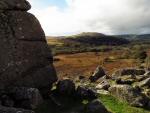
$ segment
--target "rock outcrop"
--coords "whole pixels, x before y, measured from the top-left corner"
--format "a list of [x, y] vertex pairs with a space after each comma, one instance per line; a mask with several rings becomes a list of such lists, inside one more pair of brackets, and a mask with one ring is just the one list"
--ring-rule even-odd
[[106, 75], [105, 71], [104, 70], [101, 66], [98, 66], [95, 71], [93, 75], [91, 76], [89, 77], [91, 78], [89, 78], [91, 82], [95, 82], [102, 77]]
[[148, 108], [150, 100], [150, 99], [141, 93], [141, 91], [137, 88], [133, 88], [132, 86], [128, 85], [114, 85], [110, 87], [109, 90], [111, 94], [119, 99], [127, 102], [131, 105], [137, 107], [145, 107], [147, 106]]
[[143, 69], [129, 68], [125, 68], [127, 69], [123, 69], [117, 70], [114, 74], [113, 72], [112, 77], [117, 77], [127, 75], [134, 75], [132, 76], [137, 75], [143, 75], [147, 72]]
[[85, 112], [86, 110], [86, 113], [110, 113], [100, 101], [101, 100], [95, 99], [97, 100], [94, 100], [91, 102], [87, 104]]
[[75, 92], [75, 84], [72, 80], [68, 79], [64, 80], [62, 80], [58, 82], [57, 87], [57, 92], [62, 95], [73, 95]]
[[31, 5], [25, 0], [1, 0], [0, 3], [0, 10], [19, 10], [26, 11], [30, 9], [31, 7]]
[[[7, 93], [2, 95], [6, 95], [9, 99], [13, 101], [14, 105], [12, 107], [22, 108], [31, 109], [35, 109], [40, 105], [42, 104], [44, 100], [43, 99], [38, 89], [34, 88], [17, 87], [16, 87], [12, 88], [10, 88], [5, 92]], [[8, 99], [4, 99], [4, 103], [6, 100]]]
[[1, 0], [0, 3], [0, 46], [1, 44], [0, 53], [0, 90], [2, 90], [6, 88], [7, 87], [30, 87], [39, 89], [40, 91], [43, 95], [48, 94], [50, 87], [57, 79], [56, 73], [52, 63], [53, 63], [53, 59], [51, 53], [47, 44], [46, 41], [45, 35], [41, 27], [39, 22], [34, 15], [31, 14], [27, 12], [25, 12], [31, 8], [30, 4], [25, 0]]

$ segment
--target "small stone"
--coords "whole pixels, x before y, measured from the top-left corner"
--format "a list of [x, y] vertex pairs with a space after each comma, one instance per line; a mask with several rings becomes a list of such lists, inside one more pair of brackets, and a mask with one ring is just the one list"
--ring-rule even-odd
[[109, 82], [107, 82], [106, 80], [100, 83], [96, 86], [96, 89], [101, 89], [108, 90], [108, 89], [110, 86]]

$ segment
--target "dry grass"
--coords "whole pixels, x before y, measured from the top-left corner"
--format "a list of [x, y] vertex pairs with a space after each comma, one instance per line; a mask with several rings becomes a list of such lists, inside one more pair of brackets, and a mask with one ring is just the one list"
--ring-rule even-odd
[[55, 46], [62, 46], [64, 43], [59, 40], [60, 39], [54, 38], [50, 38], [50, 36], [47, 40], [47, 43], [52, 46], [54, 45]]
[[[73, 78], [80, 75], [89, 76], [90, 76], [98, 65], [102, 65], [105, 69], [107, 72], [107, 73], [111, 75], [116, 69], [128, 67], [133, 67], [137, 66], [137, 63], [132, 59], [120, 59], [123, 53], [123, 51], [114, 51], [110, 52], [103, 52], [95, 53], [93, 52], [81, 53], [66, 55], [67, 54], [55, 56], [55, 58], [59, 58], [60, 60], [61, 61], [54, 62], [54, 64], [58, 73], [58, 75], [60, 78], [63, 77], [73, 77]], [[105, 61], [106, 58], [110, 58], [110, 60], [109, 61]]]

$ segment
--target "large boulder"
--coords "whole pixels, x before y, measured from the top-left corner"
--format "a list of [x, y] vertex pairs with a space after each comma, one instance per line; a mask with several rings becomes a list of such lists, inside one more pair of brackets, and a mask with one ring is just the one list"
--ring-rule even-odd
[[31, 5], [25, 0], [1, 0], [0, 3], [0, 10], [29, 10], [31, 7]]
[[49, 91], [51, 86], [57, 79], [56, 73], [52, 63], [53, 63], [53, 58], [46, 42], [45, 34], [44, 33], [39, 22], [34, 15], [22, 10], [26, 10], [29, 9], [30, 5], [24, 0], [1, 0], [0, 3], [0, 46], [1, 44], [0, 53], [0, 90], [5, 88], [6, 87], [29, 87], [38, 88], [41, 92], [44, 95], [48, 94], [48, 90]]
[[93, 75], [91, 76], [89, 77], [91, 78], [89, 78], [91, 82], [95, 82], [100, 78], [106, 75], [105, 71], [104, 70], [101, 66], [98, 66], [95, 71]]
[[150, 101], [145, 95], [143, 95], [139, 89], [140, 88], [134, 88], [130, 85], [114, 85], [109, 88], [109, 92], [114, 96], [120, 99], [121, 100], [128, 102], [130, 105], [138, 107], [144, 107], [148, 106], [148, 105]]

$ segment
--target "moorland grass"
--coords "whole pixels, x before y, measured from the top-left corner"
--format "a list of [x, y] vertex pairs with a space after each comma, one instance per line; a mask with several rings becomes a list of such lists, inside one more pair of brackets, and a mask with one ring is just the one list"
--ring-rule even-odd
[[148, 110], [140, 108], [132, 107], [125, 102], [122, 101], [122, 102], [117, 99], [114, 97], [110, 95], [100, 95], [100, 97], [99, 97], [102, 102], [106, 107], [107, 109], [113, 113], [150, 113], [150, 110]]

